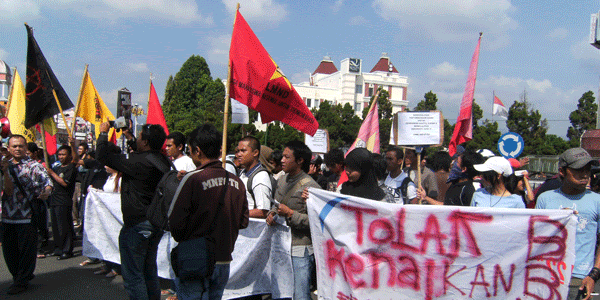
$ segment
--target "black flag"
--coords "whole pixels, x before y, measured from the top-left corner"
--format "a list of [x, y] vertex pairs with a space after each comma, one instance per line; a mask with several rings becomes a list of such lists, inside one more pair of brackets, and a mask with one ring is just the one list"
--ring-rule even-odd
[[[26, 79], [26, 104], [25, 127], [29, 128], [61, 112], [61, 109], [66, 110], [74, 106], [51, 69], [33, 35], [32, 28], [25, 24], [28, 34], [27, 66]], [[59, 109], [53, 90], [60, 104]]]

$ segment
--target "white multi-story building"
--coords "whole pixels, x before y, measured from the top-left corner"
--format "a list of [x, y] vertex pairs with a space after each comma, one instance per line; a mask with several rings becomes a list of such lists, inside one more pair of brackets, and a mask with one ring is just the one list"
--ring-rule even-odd
[[328, 101], [334, 105], [339, 104], [343, 105], [347, 103], [354, 107], [355, 113], [362, 118], [362, 109], [369, 105], [370, 99], [380, 86], [390, 94], [389, 98], [393, 106], [393, 113], [405, 110], [408, 104], [407, 97], [408, 78], [400, 75], [397, 69], [391, 62], [387, 54], [383, 53], [379, 60], [369, 73], [363, 73], [362, 59], [354, 58], [346, 58], [341, 61], [341, 70], [337, 69], [330, 57], [325, 57], [314, 72], [310, 76], [309, 81], [294, 85], [295, 89], [304, 100], [309, 108], [318, 108], [323, 101]]

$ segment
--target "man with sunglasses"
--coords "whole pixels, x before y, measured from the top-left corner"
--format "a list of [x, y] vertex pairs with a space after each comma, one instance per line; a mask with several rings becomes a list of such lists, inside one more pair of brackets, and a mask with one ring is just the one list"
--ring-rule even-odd
[[163, 174], [170, 169], [170, 161], [160, 151], [166, 139], [165, 130], [159, 125], [153, 125], [147, 124], [143, 126], [140, 136], [136, 139], [129, 128], [123, 130], [123, 134], [131, 141], [136, 141], [130, 144], [135, 150], [127, 156], [120, 153], [119, 148], [108, 141], [109, 123], [105, 122], [100, 125], [100, 133], [97, 143], [97, 159], [102, 163], [122, 173], [121, 203], [124, 225], [120, 232], [119, 239], [119, 245], [124, 283], [125, 288], [131, 299], [160, 299], [160, 289], [156, 262], [158, 246], [163, 233], [161, 229], [152, 225], [146, 217], [146, 212], [153, 198], [156, 187]]

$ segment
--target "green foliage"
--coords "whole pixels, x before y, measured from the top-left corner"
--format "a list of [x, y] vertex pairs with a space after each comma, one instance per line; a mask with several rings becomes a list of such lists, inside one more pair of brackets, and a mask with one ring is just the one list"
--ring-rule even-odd
[[477, 128], [479, 124], [479, 120], [483, 118], [483, 111], [479, 105], [475, 102], [475, 98], [473, 101], [472, 109], [473, 125], [474, 128]]
[[347, 103], [343, 106], [341, 104], [333, 105], [327, 101], [321, 103], [318, 109], [313, 109], [312, 113], [319, 123], [319, 127], [322, 129], [326, 129], [329, 133], [330, 150], [332, 149], [351, 145], [356, 138], [362, 122], [359, 117], [356, 116], [351, 105]]
[[220, 79], [212, 79], [209, 68], [204, 58], [197, 55], [192, 55], [183, 65], [174, 78], [170, 75], [165, 91], [165, 97], [162, 106], [169, 131], [179, 131], [187, 135], [189, 133], [198, 126], [205, 123], [211, 123], [218, 128], [222, 128], [225, 88]]
[[520, 101], [516, 101], [513, 103], [508, 111], [508, 117], [506, 124], [509, 130], [519, 134], [524, 138], [525, 146], [522, 156], [533, 154], [544, 153], [545, 138], [547, 130], [547, 121], [541, 119], [541, 115], [538, 110], [533, 110], [530, 104], [527, 100], [527, 94], [523, 93]]
[[451, 140], [455, 125], [453, 123], [452, 126], [446, 118], [444, 118], [444, 139], [443, 146], [447, 148], [449, 145], [450, 140]]
[[262, 136], [256, 136], [263, 138], [260, 139], [261, 143], [273, 149], [283, 150], [283, 146], [290, 141], [297, 140], [304, 141], [304, 133], [295, 129], [290, 126], [278, 121], [274, 121], [268, 125], [265, 133], [266, 137]]
[[420, 101], [414, 109], [414, 111], [424, 111], [437, 110], [437, 104], [438, 98], [437, 100], [437, 95], [432, 92], [431, 90], [424, 95], [424, 99]]
[[[394, 107], [389, 99], [389, 95], [388, 91], [381, 88], [379, 88], [378, 107], [379, 124], [380, 138], [380, 147], [384, 150], [389, 143], [391, 130], [393, 119], [392, 109]], [[372, 96], [368, 106], [364, 107], [362, 115], [364, 121], [368, 113], [370, 107], [373, 102], [375, 96]], [[356, 132], [354, 139], [356, 139], [357, 131]]]
[[498, 129], [498, 122], [492, 122], [486, 119], [480, 126], [474, 126], [473, 133], [473, 139], [465, 144], [465, 148], [474, 150], [483, 149], [488, 149], [496, 152], [498, 140], [500, 139], [501, 135]]
[[599, 106], [596, 104], [594, 95], [592, 91], [588, 91], [582, 95], [578, 102], [577, 109], [572, 112], [569, 116], [570, 121], [572, 126], [568, 127], [567, 136], [571, 142], [573, 142], [574, 147], [578, 147], [580, 142], [580, 137], [586, 130], [595, 129], [596, 127], [596, 114]]
[[571, 148], [570, 143], [566, 141], [562, 138], [553, 134], [548, 134], [545, 136], [543, 148], [542, 146], [536, 154], [537, 155], [559, 155], [569, 148]]

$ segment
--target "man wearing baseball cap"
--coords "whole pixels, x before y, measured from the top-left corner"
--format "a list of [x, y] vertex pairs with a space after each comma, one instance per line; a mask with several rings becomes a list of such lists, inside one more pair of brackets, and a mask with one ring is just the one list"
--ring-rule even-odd
[[588, 152], [581, 148], [572, 148], [565, 151], [559, 158], [559, 173], [562, 183], [560, 188], [542, 193], [537, 200], [536, 208], [543, 209], [571, 209], [577, 212], [578, 221], [576, 235], [576, 248], [575, 263], [569, 285], [568, 299], [575, 299], [580, 290], [586, 289], [588, 296], [582, 299], [590, 299], [590, 293], [593, 292], [595, 283], [600, 279], [600, 257], [595, 255], [595, 249], [600, 217], [600, 195], [586, 189], [590, 179], [592, 165], [599, 163], [591, 157]]

